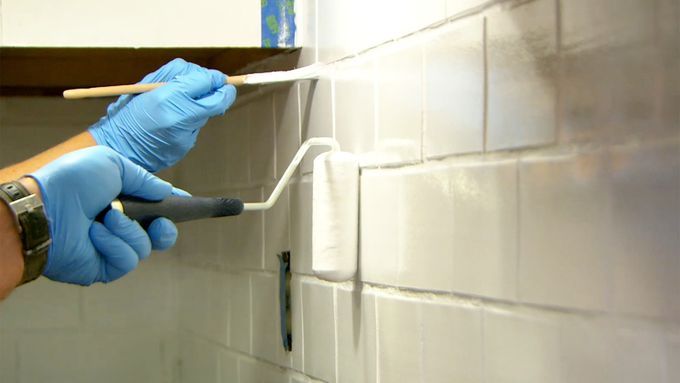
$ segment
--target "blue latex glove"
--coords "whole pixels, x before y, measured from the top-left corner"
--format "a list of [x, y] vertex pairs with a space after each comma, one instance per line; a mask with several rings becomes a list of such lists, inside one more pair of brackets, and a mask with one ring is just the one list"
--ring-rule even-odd
[[112, 209], [105, 215], [103, 224], [95, 221], [95, 217], [120, 194], [128, 195], [150, 200], [161, 200], [174, 192], [171, 184], [156, 177], [105, 146], [96, 146], [67, 154], [52, 162], [30, 175], [39, 185], [50, 226], [52, 242], [49, 249], [47, 263], [42, 274], [52, 280], [83, 285], [89, 285], [96, 282], [109, 282], [117, 279], [134, 269], [140, 260], [147, 258], [153, 248], [161, 250], [171, 247], [177, 239], [177, 229], [169, 219], [161, 218], [153, 220], [146, 233], [139, 223]]
[[130, 95], [122, 96], [107, 108], [107, 115], [94, 124], [89, 130], [97, 143], [111, 148], [149, 171], [154, 172], [173, 165], [183, 158], [195, 143], [198, 133], [210, 117], [223, 114], [234, 102], [236, 95], [235, 86], [225, 84], [225, 75], [217, 70], [209, 70], [180, 59], [175, 59], [144, 78], [141, 83], [158, 82], [168, 82], [168, 84], [150, 92], [134, 96]]

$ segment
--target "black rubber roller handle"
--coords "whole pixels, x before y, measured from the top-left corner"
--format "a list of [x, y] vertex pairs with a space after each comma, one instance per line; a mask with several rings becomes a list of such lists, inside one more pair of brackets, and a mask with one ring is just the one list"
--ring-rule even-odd
[[149, 201], [127, 196], [122, 196], [114, 200], [110, 206], [99, 215], [98, 220], [111, 209], [115, 209], [120, 211], [130, 218], [139, 222], [142, 226], [146, 227], [154, 220], [160, 217], [164, 217], [169, 219], [176, 223], [207, 218], [216, 217], [235, 216], [241, 214], [244, 206], [242, 200], [217, 197], [186, 197], [170, 196], [163, 200], [159, 201]]

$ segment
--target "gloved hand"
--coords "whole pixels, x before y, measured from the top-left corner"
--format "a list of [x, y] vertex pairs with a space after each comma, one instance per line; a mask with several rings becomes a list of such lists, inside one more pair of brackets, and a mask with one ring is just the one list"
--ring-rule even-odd
[[149, 257], [152, 248], [162, 250], [171, 247], [177, 239], [177, 229], [169, 219], [160, 218], [153, 221], [146, 232], [139, 224], [113, 209], [105, 215], [103, 224], [95, 221], [95, 217], [120, 194], [130, 195], [149, 200], [161, 200], [174, 192], [171, 184], [156, 177], [105, 146], [96, 146], [67, 154], [52, 162], [30, 175], [38, 183], [49, 222], [52, 241], [43, 275], [53, 280], [83, 285], [89, 285], [96, 282], [109, 282], [119, 278], [135, 268], [139, 261]]
[[225, 84], [225, 75], [216, 70], [209, 70], [180, 59], [174, 59], [146, 77], [140, 83], [159, 82], [169, 83], [150, 92], [135, 96], [129, 95], [122, 96], [107, 108], [107, 115], [94, 124], [89, 130], [97, 143], [111, 148], [149, 171], [154, 172], [170, 166], [182, 159], [195, 143], [198, 133], [210, 117], [222, 114], [233, 104], [236, 96], [235, 86]]

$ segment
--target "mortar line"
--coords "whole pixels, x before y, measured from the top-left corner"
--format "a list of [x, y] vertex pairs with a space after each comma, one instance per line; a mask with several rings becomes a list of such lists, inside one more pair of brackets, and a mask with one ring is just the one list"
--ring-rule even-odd
[[318, 41], [319, 31], [319, 25], [318, 21], [319, 19], [318, 14], [319, 16], [319, 11], [318, 0], [307, 0], [309, 1], [313, 1], [314, 7], [314, 43], [313, 47], [314, 51], [314, 60], [317, 64], [319, 61], [319, 51], [318, 47], [319, 47]]
[[514, 274], [515, 273], [514, 295], [517, 300], [520, 300], [519, 284], [520, 282], [520, 267], [522, 246], [521, 245], [521, 221], [522, 223], [521, 210], [522, 206], [521, 201], [521, 179], [520, 170], [521, 162], [518, 158], [515, 163], [515, 183], [516, 181], [515, 190], [516, 194], [515, 199], [516, 213], [515, 228], [516, 226], [515, 235], [515, 261], [516, 261]]
[[339, 382], [340, 375], [339, 366], [339, 344], [338, 329], [339, 325], [338, 316], [338, 301], [337, 290], [334, 286], [332, 289], [333, 295], [333, 308], [334, 330], [334, 351], [335, 355], [334, 360], [334, 368], [335, 372], [334, 376], [336, 382]]
[[[514, 300], [449, 291], [438, 291], [383, 284], [369, 281], [358, 281], [360, 290], [369, 289], [386, 296], [398, 296], [415, 299], [423, 299], [427, 301], [442, 299], [447, 299], [460, 304], [468, 304], [481, 307], [494, 308], [522, 307], [557, 313], [564, 313], [590, 316], [615, 315], [623, 319], [641, 320], [652, 323], [666, 323], [673, 324], [672, 320], [668, 319], [649, 317], [638, 315], [623, 315], [603, 310], [594, 310], [532, 303], [519, 300]], [[239, 274], [248, 276], [250, 281], [252, 275], [262, 275], [271, 276], [277, 273], [267, 270], [230, 270], [226, 274]], [[311, 281], [332, 287], [345, 285], [335, 283], [320, 281], [311, 274], [292, 273], [301, 281]], [[199, 266], [188, 264], [181, 265], [193, 269], [206, 270]], [[516, 177], [521, 177], [517, 168]], [[517, 199], [521, 193], [518, 189]], [[519, 239], [516, 244], [521, 247]]]
[[426, 62], [427, 64], [426, 55], [426, 50], [424, 46], [420, 46], [420, 53], [421, 69], [420, 73], [421, 91], [421, 97], [420, 118], [421, 122], [420, 137], [420, 161], [425, 162], [426, 160], [425, 139], [427, 127], [427, 117], [426, 113], [427, 103], [427, 93], [426, 88], [427, 86], [426, 81], [427, 75]]
[[[280, 176], [278, 173], [278, 137], [279, 125], [277, 117], [277, 110], [276, 93], [274, 92], [271, 97], [272, 122], [273, 130], [273, 166], [274, 180], [279, 180]], [[286, 99], [287, 102], [287, 96]]]
[[423, 305], [419, 303], [416, 307], [418, 329], [418, 333], [419, 353], [420, 351], [419, 360], [419, 371], [420, 379], [421, 383], [428, 383], [424, 380], [425, 376], [424, 374], [425, 372], [424, 364], [425, 360], [425, 331], [423, 311]]
[[562, 112], [562, 104], [563, 94], [562, 90], [563, 72], [562, 47], [562, 16], [561, 0], [555, 0], [555, 5], [556, 31], [555, 35], [556, 53], [556, 58], [557, 62], [553, 68], [554, 73], [555, 97], [555, 107], [554, 111], [555, 125], [555, 139], [556, 143], [561, 142], [564, 134], [561, 120]]
[[374, 322], [375, 330], [375, 348], [376, 352], [375, 359], [375, 373], [376, 383], [381, 383], [380, 368], [380, 339], [379, 316], [379, 298], [374, 296], [374, 302], [373, 306], [374, 308], [374, 312], [375, 324]]
[[297, 107], [297, 146], [300, 147], [302, 143], [302, 133], [303, 117], [301, 91], [300, 84], [296, 82], [295, 87], [295, 92]]
[[[267, 236], [266, 229], [267, 211], [263, 211], [259, 213], [261, 218], [260, 227], [261, 231], [260, 236], [261, 245], [260, 256], [260, 265], [263, 270], [266, 270], [266, 266], [267, 264], [266, 259], [267, 255], [266, 250], [266, 240]], [[260, 187], [258, 191], [259, 191], [259, 199], [262, 200], [264, 199], [264, 191], [265, 193], [264, 187]], [[274, 173], [276, 168], [274, 167]], [[275, 274], [277, 272], [272, 272]]]
[[249, 299], [249, 353], [253, 353], [254, 348], [253, 339], [253, 332], [254, 334], [253, 328], [254, 314], [253, 305], [254, 307], [253, 300], [253, 280], [251, 275], [248, 275]]
[[426, 302], [432, 302], [443, 299], [448, 300], [453, 304], [465, 304], [470, 305], [484, 309], [495, 309], [506, 310], [514, 308], [522, 308], [554, 314], [564, 314], [591, 317], [609, 317], [626, 320], [631, 320], [672, 326], [676, 324], [671, 318], [664, 319], [612, 312], [601, 310], [588, 310], [575, 307], [568, 307], [538, 304], [529, 302], [513, 301], [499, 298], [480, 296], [455, 292], [436, 292], [403, 287], [364, 282], [368, 289], [378, 293], [379, 296], [386, 297], [398, 297]]
[[[251, 360], [274, 367], [297, 373], [315, 381], [320, 381], [319, 379], [307, 374], [302, 370], [295, 369], [292, 365], [288, 366], [284, 366], [258, 356], [235, 349], [216, 341], [211, 338], [206, 338], [199, 334], [186, 329], [179, 329], [178, 334], [180, 336], [185, 335], [192, 336], [192, 339], [197, 339], [214, 347], [219, 351], [230, 353], [237, 357], [237, 362], [241, 359]], [[237, 363], [238, 367], [240, 370], [240, 363]]]
[[336, 82], [335, 75], [336, 77], [335, 70], [332, 70], [329, 81], [330, 81], [330, 88], [331, 96], [330, 100], [331, 104], [331, 136], [337, 141], [336, 122], [336, 97], [335, 93], [336, 91], [335, 86]]
[[[304, 337], [304, 316], [305, 318], [304, 312], [304, 308], [303, 291], [304, 287], [302, 279], [299, 282], [299, 292], [298, 297], [300, 304], [300, 326], [301, 332], [300, 337], [301, 341], [300, 348], [300, 353], [301, 357], [300, 364], [302, 370], [305, 371], [305, 361], [304, 357], [305, 353], [304, 344], [305, 344]], [[291, 332], [293, 327], [291, 323]], [[292, 274], [291, 279], [292, 281]]]
[[486, 335], [485, 330], [486, 317], [487, 313], [485, 310], [481, 310], [480, 317], [481, 315], [481, 360], [482, 378], [482, 382], [487, 383], [486, 355], [486, 344], [485, 339]]
[[483, 69], [483, 110], [482, 108], [483, 116], [482, 122], [483, 124], [483, 133], [482, 152], [487, 153], [488, 127], [488, 121], [489, 115], [488, 111], [489, 107], [489, 77], [488, 70], [489, 72], [488, 57], [488, 21], [487, 17], [483, 17], [482, 28]]
[[379, 89], [380, 76], [378, 73], [378, 60], [371, 60], [370, 64], [373, 76], [372, 83], [373, 87], [373, 147], [376, 147], [379, 143], [380, 120], [379, 115], [379, 104], [380, 100]]

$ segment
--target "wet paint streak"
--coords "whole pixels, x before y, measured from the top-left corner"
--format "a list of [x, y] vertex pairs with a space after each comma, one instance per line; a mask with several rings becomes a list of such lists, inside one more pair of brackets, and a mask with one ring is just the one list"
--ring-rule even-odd
[[295, 43], [295, 34], [296, 30], [295, 19], [294, 0], [261, 0], [261, 15], [262, 47], [293, 47]]

